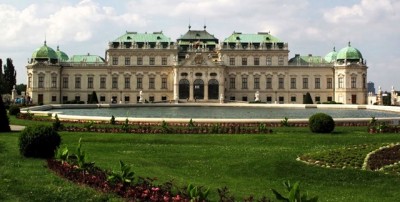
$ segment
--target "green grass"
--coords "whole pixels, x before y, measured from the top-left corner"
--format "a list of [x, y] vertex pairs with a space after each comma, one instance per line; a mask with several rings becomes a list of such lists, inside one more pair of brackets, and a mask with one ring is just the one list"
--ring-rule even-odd
[[[258, 198], [263, 195], [273, 198], [271, 187], [283, 192], [282, 182], [286, 180], [295, 181], [301, 181], [301, 189], [306, 191], [312, 196], [318, 195], [321, 201], [396, 201], [400, 196], [400, 177], [391, 175], [386, 175], [380, 172], [374, 172], [351, 169], [330, 169], [307, 165], [301, 162], [295, 161], [297, 157], [303, 154], [362, 144], [377, 144], [400, 141], [400, 136], [396, 134], [368, 134], [365, 127], [355, 127], [349, 128], [337, 127], [333, 134], [311, 134], [308, 128], [284, 127], [286, 128], [273, 128], [274, 133], [266, 135], [214, 135], [204, 134], [196, 135], [144, 134], [140, 135], [130, 134], [105, 134], [61, 132], [62, 144], [68, 146], [73, 152], [82, 136], [82, 149], [87, 152], [90, 161], [95, 161], [97, 166], [110, 170], [118, 170], [120, 160], [130, 165], [137, 175], [147, 177], [157, 177], [159, 184], [171, 180], [178, 186], [185, 186], [191, 183], [195, 185], [210, 187], [213, 201], [217, 200], [216, 189], [227, 186], [232, 194], [238, 199], [253, 195]], [[44, 160], [26, 159], [19, 156], [17, 146], [17, 133], [1, 134], [0, 145], [0, 172], [1, 176], [0, 187], [0, 200], [31, 200], [36, 197], [42, 200], [100, 200], [107, 199], [112, 196], [98, 193], [79, 185], [75, 185], [58, 178], [45, 168]], [[32, 121], [27, 124], [37, 124]]]

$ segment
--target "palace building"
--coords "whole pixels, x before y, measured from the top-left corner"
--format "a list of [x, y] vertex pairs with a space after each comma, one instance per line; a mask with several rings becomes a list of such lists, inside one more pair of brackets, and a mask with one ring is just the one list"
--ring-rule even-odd
[[338, 52], [334, 49], [325, 56], [301, 55], [297, 54], [290, 59], [288, 44], [267, 32], [261, 32], [254, 34], [235, 32], [222, 41], [206, 30], [192, 30], [189, 25], [189, 30], [174, 42], [162, 32], [145, 33], [127, 32], [110, 42], [104, 56], [86, 54], [69, 56], [58, 48], [54, 50], [46, 44], [34, 51], [26, 67], [28, 76], [27, 94], [35, 104], [48, 104], [65, 103], [73, 100], [87, 102], [94, 90], [100, 103], [138, 103], [141, 97], [147, 102], [254, 102], [256, 93], [259, 101], [269, 103], [301, 104], [306, 93], [310, 93], [314, 103], [333, 101], [349, 104], [367, 104], [367, 66], [361, 52], [349, 44]]

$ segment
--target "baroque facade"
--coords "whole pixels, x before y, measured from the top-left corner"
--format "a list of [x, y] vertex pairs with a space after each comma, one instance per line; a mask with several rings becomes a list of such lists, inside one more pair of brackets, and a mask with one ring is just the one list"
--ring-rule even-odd
[[56, 51], [46, 44], [34, 51], [27, 66], [28, 81], [27, 94], [33, 102], [46, 104], [65, 103], [72, 100], [87, 102], [94, 90], [100, 103], [138, 103], [141, 95], [144, 100], [151, 102], [245, 102], [254, 101], [256, 94], [259, 101], [269, 103], [303, 103], [303, 96], [309, 91], [315, 103], [333, 101], [349, 104], [367, 104], [367, 65], [360, 52], [349, 44], [338, 52], [334, 49], [325, 56], [301, 55], [296, 54], [293, 58], [289, 58], [288, 44], [267, 32], [260, 32], [256, 34], [247, 34], [235, 32], [224, 40], [220, 41], [206, 30], [191, 30], [189, 25], [189, 30], [174, 42], [162, 32], [145, 33], [127, 32], [109, 43], [104, 57], [89, 54], [68, 56], [57, 47]]

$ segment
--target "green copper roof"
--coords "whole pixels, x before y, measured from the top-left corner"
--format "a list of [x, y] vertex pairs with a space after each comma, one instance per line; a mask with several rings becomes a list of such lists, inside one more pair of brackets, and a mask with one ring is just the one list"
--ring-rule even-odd
[[312, 55], [304, 56], [297, 55], [293, 58], [291, 58], [288, 62], [290, 63], [288, 64], [301, 65], [318, 64], [324, 63], [325, 61], [323, 57], [321, 56], [310, 56]]
[[346, 60], [344, 59], [351, 60], [358, 60], [363, 58], [361, 53], [358, 49], [351, 47], [350, 42], [349, 42], [348, 46], [344, 48], [343, 48], [338, 52], [337, 56], [337, 60]]
[[57, 46], [57, 52], [56, 50], [57, 57], [59, 60], [60, 61], [68, 61], [69, 59], [68, 55], [64, 52], [59, 50], [59, 46]]
[[58, 59], [58, 57], [56, 53], [52, 48], [47, 46], [45, 41], [43, 46], [37, 49], [33, 52], [32, 57], [33, 59], [37, 58], [42, 59]]
[[338, 54], [335, 50], [335, 47], [334, 47], [332, 52], [328, 53], [324, 58], [326, 62], [331, 63], [335, 61], [336, 61], [337, 55]]
[[266, 43], [271, 42], [269, 43], [276, 42], [282, 42], [281, 40], [276, 37], [264, 32], [260, 32], [257, 34], [243, 34], [239, 32], [234, 32], [234, 33], [223, 41], [226, 43], [235, 43], [238, 41], [240, 41], [242, 43]]
[[101, 57], [96, 55], [92, 55], [88, 54], [89, 55], [74, 55], [70, 58], [69, 62], [76, 63], [84, 62], [87, 63], [105, 63], [105, 60]]
[[125, 34], [119, 37], [112, 42], [169, 42], [171, 41], [170, 38], [166, 37], [162, 32], [144, 33], [130, 32], [126, 32]]
[[218, 41], [218, 39], [213, 36], [215, 35], [212, 35], [205, 30], [189, 30], [189, 31], [179, 38], [178, 41], [185, 40], [213, 40]]

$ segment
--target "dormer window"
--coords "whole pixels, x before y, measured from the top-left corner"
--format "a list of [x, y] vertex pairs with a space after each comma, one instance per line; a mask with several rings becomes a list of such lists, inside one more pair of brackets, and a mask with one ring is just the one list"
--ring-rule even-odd
[[157, 36], [157, 40], [161, 40], [161, 37], [159, 36]]
[[131, 40], [131, 37], [129, 36], [127, 36], [127, 40]]

